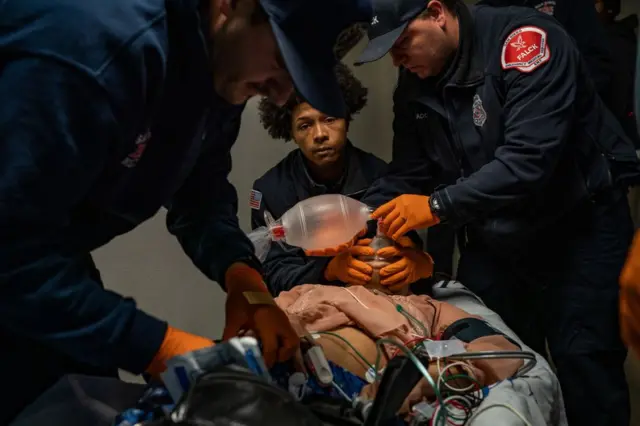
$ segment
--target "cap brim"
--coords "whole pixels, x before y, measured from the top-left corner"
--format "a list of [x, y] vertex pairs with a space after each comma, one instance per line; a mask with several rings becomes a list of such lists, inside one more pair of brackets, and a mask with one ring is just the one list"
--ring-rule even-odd
[[279, 47], [287, 69], [299, 94], [312, 106], [327, 115], [338, 118], [346, 118], [346, 108], [334, 69], [336, 62], [332, 51], [327, 52], [331, 57], [324, 58], [321, 62], [318, 57], [304, 58], [302, 50], [297, 48], [294, 43], [278, 25], [271, 20], [271, 26]]
[[385, 56], [389, 52], [408, 24], [408, 22], [391, 31], [370, 40], [366, 47], [354, 64], [357, 66], [367, 63], [373, 62], [378, 60]]

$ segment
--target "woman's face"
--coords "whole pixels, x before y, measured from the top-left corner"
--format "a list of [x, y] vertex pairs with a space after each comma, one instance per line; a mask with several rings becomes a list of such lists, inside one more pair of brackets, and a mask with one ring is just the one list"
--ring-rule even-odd
[[308, 161], [319, 167], [328, 167], [340, 161], [343, 155], [346, 142], [347, 126], [346, 120], [328, 116], [317, 110], [307, 103], [302, 103], [295, 107], [292, 113], [292, 135], [294, 140]]

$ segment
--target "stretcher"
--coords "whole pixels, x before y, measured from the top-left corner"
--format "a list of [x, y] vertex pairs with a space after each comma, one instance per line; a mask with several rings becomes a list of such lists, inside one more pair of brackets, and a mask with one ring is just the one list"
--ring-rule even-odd
[[[135, 406], [146, 388], [144, 385], [126, 383], [113, 379], [78, 376], [71, 376], [63, 379], [24, 412], [11, 426], [111, 426], [115, 417], [123, 411]], [[566, 426], [567, 422], [559, 382], [546, 360], [537, 354], [537, 364], [523, 376], [498, 383], [485, 390], [483, 401], [476, 409], [474, 416], [465, 424], [473, 426], [500, 426], [541, 425]], [[499, 316], [485, 306], [481, 300], [460, 283], [455, 281], [441, 281], [433, 287], [433, 298], [450, 303], [474, 315], [481, 316], [495, 328], [504, 333], [522, 346], [523, 350], [529, 350], [505, 324]]]
[[[525, 376], [501, 382], [489, 388], [487, 393], [474, 415], [466, 424], [472, 426], [503, 426], [540, 425], [564, 426], [568, 424], [559, 382], [548, 362], [540, 355], [536, 353], [537, 363]], [[446, 301], [471, 314], [481, 316], [494, 327], [516, 341], [526, 351], [531, 351], [502, 320], [499, 315], [486, 307], [481, 299], [459, 282], [455, 281], [440, 281], [433, 286], [433, 297], [441, 301]]]

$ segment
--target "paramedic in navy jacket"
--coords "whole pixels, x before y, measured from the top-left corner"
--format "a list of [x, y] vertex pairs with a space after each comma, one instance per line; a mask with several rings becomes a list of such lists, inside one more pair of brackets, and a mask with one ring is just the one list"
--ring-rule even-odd
[[565, 29], [574, 40], [578, 49], [584, 58], [590, 75], [594, 82], [598, 92], [607, 104], [610, 98], [612, 84], [618, 71], [614, 68], [613, 56], [607, 41], [607, 36], [605, 30], [598, 17], [593, 0], [481, 0], [477, 3], [499, 7], [514, 6], [531, 7], [543, 13], [553, 16]]
[[[540, 353], [545, 353], [545, 338], [560, 378], [570, 425], [620, 425], [629, 423], [629, 400], [623, 365], [626, 353], [618, 328], [618, 280], [633, 232], [626, 196], [626, 184], [637, 183], [639, 165], [632, 143], [596, 93], [583, 60], [566, 30], [552, 17], [527, 8], [468, 7], [453, 0], [374, 0], [368, 45], [359, 62], [374, 61], [390, 51], [394, 63], [402, 68], [394, 99], [394, 155], [389, 176], [378, 181], [362, 199], [369, 205], [381, 205], [372, 216], [383, 219], [386, 232], [395, 239], [411, 230], [448, 222], [459, 229], [462, 240], [458, 278], [493, 308], [524, 341]], [[403, 195], [393, 193], [398, 181], [412, 185], [414, 190]], [[585, 397], [594, 403], [584, 407]]]
[[210, 340], [175, 329], [137, 308], [133, 300], [104, 289], [90, 252], [152, 217], [163, 205], [168, 208], [167, 225], [197, 267], [227, 290], [225, 339], [244, 329], [253, 329], [261, 339], [268, 364], [292, 356], [299, 343], [283, 312], [276, 308], [261, 277], [261, 268], [254, 255], [252, 244], [238, 227], [236, 191], [226, 178], [231, 168], [230, 149], [237, 137], [245, 101], [258, 93], [284, 103], [294, 87], [316, 107], [337, 117], [344, 116], [344, 106], [335, 76], [333, 46], [340, 33], [358, 19], [368, 20], [370, 10], [354, 1], [240, 0], [32, 0], [1, 0], [0, 5], [0, 47], [2, 66], [0, 77], [0, 359], [0, 377], [12, 387], [2, 398], [0, 424], [5, 424], [22, 408], [60, 377], [70, 373], [115, 375], [118, 368], [157, 375], [172, 356], [212, 344]]
[[[271, 137], [288, 141], [293, 140], [298, 147], [254, 183], [251, 197], [252, 229], [265, 225], [264, 212], [268, 211], [277, 219], [298, 202], [316, 195], [336, 193], [359, 199], [374, 181], [386, 173], [387, 165], [383, 160], [352, 145], [347, 136], [349, 125], [353, 117], [367, 104], [367, 91], [346, 66], [341, 64], [335, 69], [347, 107], [347, 115], [344, 120], [325, 114], [293, 96], [283, 107], [265, 98], [259, 105], [260, 119]], [[323, 275], [330, 259], [318, 257], [306, 257], [302, 249], [289, 246], [283, 247], [273, 243], [263, 266], [267, 284], [274, 296], [299, 284], [327, 282]]]

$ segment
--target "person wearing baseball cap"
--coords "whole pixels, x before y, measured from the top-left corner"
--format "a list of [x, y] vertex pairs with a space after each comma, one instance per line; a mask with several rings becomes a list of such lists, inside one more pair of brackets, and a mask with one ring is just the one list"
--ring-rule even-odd
[[[619, 331], [618, 280], [634, 230], [626, 198], [627, 186], [639, 182], [640, 166], [632, 143], [598, 96], [583, 59], [570, 36], [553, 17], [528, 8], [469, 7], [457, 0], [374, 0], [368, 45], [357, 62], [361, 64], [377, 60], [388, 53], [400, 71], [394, 98], [394, 146], [390, 174], [373, 185], [360, 201], [378, 207], [372, 216], [381, 221], [386, 233], [395, 240], [412, 230], [446, 224], [458, 230], [461, 256], [456, 277], [484, 300], [533, 349], [544, 355], [546, 341], [560, 380], [570, 425], [629, 424], [629, 397], [623, 366], [627, 354]], [[597, 404], [584, 409], [585, 388]]]
[[370, 6], [366, 0], [88, 0], [34, 1], [4, 0], [0, 20], [0, 50], [2, 54], [0, 133], [0, 336], [0, 374], [12, 389], [3, 399], [0, 424], [8, 424], [17, 413], [61, 377], [68, 374], [116, 376], [119, 369], [158, 377], [171, 357], [213, 344], [211, 339], [177, 329], [138, 308], [133, 300], [104, 289], [90, 252], [138, 226], [164, 206], [168, 207], [167, 224], [197, 268], [227, 291], [224, 339], [251, 330], [260, 339], [267, 364], [291, 358], [298, 346], [298, 336], [270, 296], [251, 242], [238, 227], [236, 191], [226, 178], [231, 168], [230, 150], [237, 137], [245, 101], [258, 94], [284, 104], [294, 89], [310, 104], [331, 116], [344, 117], [346, 112], [334, 71], [333, 47], [341, 33], [355, 23], [370, 20]]

